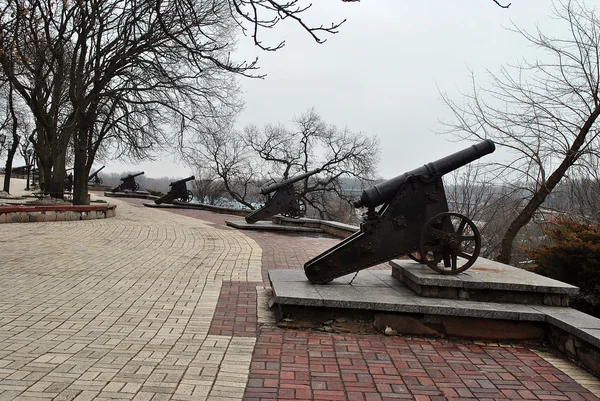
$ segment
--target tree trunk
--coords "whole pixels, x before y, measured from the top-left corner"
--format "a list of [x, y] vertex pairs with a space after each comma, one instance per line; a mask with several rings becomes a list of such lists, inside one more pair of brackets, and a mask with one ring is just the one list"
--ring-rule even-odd
[[49, 183], [51, 179], [52, 164], [51, 159], [48, 158], [38, 157], [39, 184], [40, 189], [43, 193], [47, 193], [49, 187], [47, 183]]
[[521, 228], [530, 222], [535, 212], [544, 201], [554, 187], [550, 188], [547, 186], [542, 186], [539, 190], [535, 192], [532, 198], [518, 215], [511, 223], [504, 235], [501, 242], [501, 250], [496, 260], [502, 263], [509, 264], [512, 254], [513, 242]]
[[567, 171], [577, 160], [581, 154], [579, 152], [585, 141], [587, 135], [595, 121], [600, 115], [600, 104], [598, 104], [589, 116], [576, 137], [562, 162], [550, 176], [546, 182], [535, 192], [533, 196], [524, 208], [510, 225], [502, 239], [501, 246], [501, 250], [498, 256], [497, 261], [508, 264], [512, 255], [512, 249], [514, 240], [520, 229], [528, 223], [537, 209], [565, 175]]
[[73, 197], [73, 205], [89, 205], [88, 190], [88, 179], [89, 172], [86, 161], [87, 157], [85, 148], [79, 149], [75, 145], [74, 164], [74, 174]]
[[9, 86], [9, 92], [8, 101], [10, 113], [12, 120], [12, 136], [13, 138], [12, 145], [8, 152], [6, 164], [4, 181], [3, 190], [8, 193], [10, 193], [10, 181], [12, 173], [12, 162], [20, 141], [20, 136], [17, 134], [18, 130], [18, 120], [14, 109], [13, 98], [13, 88], [12, 83]]
[[64, 180], [66, 175], [65, 168], [66, 156], [65, 154], [66, 150], [53, 155], [52, 158], [52, 172], [49, 181], [47, 185], [47, 190], [51, 197], [55, 198], [64, 199]]
[[18, 147], [20, 136], [13, 134], [13, 142], [8, 152], [7, 157], [5, 168], [4, 182], [3, 186], [3, 190], [8, 193], [10, 193], [10, 183], [12, 172], [12, 165], [13, 159]]

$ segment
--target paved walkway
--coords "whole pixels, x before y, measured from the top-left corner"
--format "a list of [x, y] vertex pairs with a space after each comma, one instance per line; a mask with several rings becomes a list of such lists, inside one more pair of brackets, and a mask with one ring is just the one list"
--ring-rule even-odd
[[568, 400], [600, 400], [594, 394], [600, 391], [599, 382], [562, 359], [551, 360], [549, 352], [533, 347], [368, 335], [334, 334], [275, 328], [266, 306], [268, 291], [263, 281], [267, 268], [298, 268], [305, 261], [338, 241], [330, 238], [237, 231], [222, 225], [229, 216], [191, 210], [172, 212], [142, 207], [141, 202], [109, 199], [118, 205], [116, 218], [104, 220], [0, 225], [0, 400], [79, 400], [100, 399], [171, 400], [238, 400], [311, 399], [355, 401], [405, 399], [422, 401], [531, 399]]
[[223, 280], [256, 282], [261, 280], [260, 271], [261, 250], [255, 241], [236, 231], [216, 230], [197, 220], [116, 200], [119, 217], [103, 220], [30, 224], [2, 224], [0, 230], [0, 399], [90, 399], [133, 398], [137, 400], [198, 399], [242, 399], [255, 338], [211, 335], [209, 331]]

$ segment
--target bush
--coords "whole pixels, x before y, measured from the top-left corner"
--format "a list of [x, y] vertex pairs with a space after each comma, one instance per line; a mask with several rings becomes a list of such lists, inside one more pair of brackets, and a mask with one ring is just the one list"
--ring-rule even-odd
[[600, 231], [598, 226], [593, 226], [570, 221], [562, 221], [545, 232], [551, 242], [540, 246], [528, 252], [531, 257], [536, 260], [535, 272], [579, 287], [581, 293], [574, 298], [571, 306], [584, 312], [600, 318]]

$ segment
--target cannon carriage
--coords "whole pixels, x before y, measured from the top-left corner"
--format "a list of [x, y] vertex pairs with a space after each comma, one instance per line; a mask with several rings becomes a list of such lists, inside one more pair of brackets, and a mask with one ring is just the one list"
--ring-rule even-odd
[[333, 247], [305, 263], [304, 268], [307, 278], [314, 283], [326, 283], [336, 278], [406, 255], [442, 274], [457, 274], [470, 268], [477, 258], [481, 248], [481, 237], [475, 223], [465, 216], [449, 212], [442, 176], [494, 151], [496, 145], [490, 140], [485, 140], [470, 147], [364, 190], [360, 198], [353, 206], [367, 208], [360, 230]]
[[187, 189], [187, 182], [195, 179], [195, 176], [191, 176], [183, 179], [169, 183], [170, 188], [169, 192], [161, 197], [155, 200], [156, 204], [168, 203], [172, 203], [176, 200], [183, 202], [190, 202], [193, 198], [192, 192]]
[[115, 192], [121, 192], [127, 190], [131, 191], [135, 191], [139, 190], [139, 185], [135, 180], [135, 178], [144, 174], [143, 170], [142, 172], [135, 174], [130, 174], [125, 177], [121, 178], [121, 184], [110, 191]]
[[321, 169], [315, 169], [286, 180], [281, 181], [260, 189], [260, 194], [268, 196], [264, 206], [248, 215], [245, 219], [247, 223], [253, 224], [260, 220], [264, 220], [277, 214], [282, 214], [286, 216], [297, 218], [303, 217], [306, 212], [306, 206], [302, 200], [301, 195], [295, 191], [294, 184], [311, 176], [321, 171]]

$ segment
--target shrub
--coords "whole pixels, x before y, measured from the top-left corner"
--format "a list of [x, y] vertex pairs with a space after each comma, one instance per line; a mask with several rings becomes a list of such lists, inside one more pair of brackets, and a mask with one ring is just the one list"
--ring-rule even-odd
[[528, 253], [536, 262], [535, 272], [579, 287], [581, 293], [573, 299], [572, 306], [589, 314], [600, 317], [600, 231], [598, 226], [587, 225], [571, 221], [561, 221], [545, 232], [551, 242], [537, 247]]

